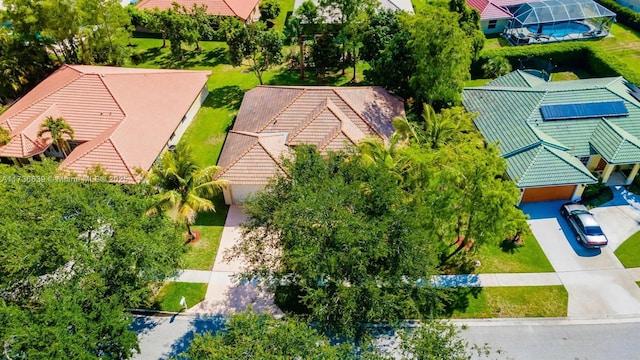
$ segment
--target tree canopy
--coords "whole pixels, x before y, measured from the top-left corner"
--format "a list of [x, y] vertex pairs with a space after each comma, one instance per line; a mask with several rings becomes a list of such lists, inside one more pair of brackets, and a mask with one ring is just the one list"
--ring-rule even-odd
[[495, 354], [488, 348], [469, 344], [459, 337], [457, 329], [452, 325], [438, 321], [423, 322], [418, 326], [401, 330], [390, 336], [385, 334], [386, 342], [397, 345], [379, 346], [372, 337], [365, 343], [357, 345], [352, 342], [328, 337], [310, 325], [295, 318], [275, 319], [268, 315], [259, 315], [252, 313], [239, 313], [230, 316], [222, 328], [214, 333], [197, 334], [188, 350], [178, 355], [178, 359], [188, 360], [247, 359], [328, 359], [351, 359], [388, 360], [400, 358], [412, 359], [464, 360], [488, 358], [495, 358]]
[[149, 183], [159, 191], [155, 201], [146, 214], [155, 214], [165, 211], [176, 220], [185, 224], [187, 229], [189, 240], [195, 237], [190, 228], [194, 223], [199, 212], [215, 211], [215, 207], [211, 199], [223, 189], [227, 182], [223, 180], [216, 180], [215, 176], [220, 168], [213, 165], [205, 167], [201, 167], [194, 161], [190, 148], [181, 142], [175, 149], [165, 152], [159, 161], [152, 169], [148, 177]]
[[410, 84], [414, 92], [415, 99], [420, 102], [425, 102], [439, 109], [445, 107], [461, 104], [461, 95], [465, 80], [469, 78], [469, 70], [471, 62], [471, 41], [458, 24], [458, 15], [440, 7], [428, 5], [418, 10], [416, 15], [403, 17], [404, 25], [411, 35], [409, 48], [414, 57], [416, 65], [416, 71], [410, 79]]
[[0, 218], [4, 219], [0, 231], [0, 294], [0, 337], [5, 357], [37, 359], [102, 357], [116, 359], [128, 358], [137, 347], [137, 335], [128, 329], [132, 319], [123, 309], [145, 306], [151, 294], [151, 285], [173, 274], [184, 250], [178, 228], [164, 216], [147, 217], [143, 216], [151, 201], [147, 185], [115, 185], [105, 182], [107, 175], [96, 171], [91, 183], [80, 177], [64, 176], [56, 172], [56, 162], [46, 160], [21, 167], [0, 166], [0, 190], [4, 195], [0, 200]]
[[270, 68], [281, 63], [282, 59], [282, 35], [272, 30], [267, 30], [265, 24], [261, 22], [256, 22], [248, 24], [243, 24], [234, 17], [225, 21], [223, 25], [223, 30], [226, 34], [226, 41], [229, 48], [229, 58], [233, 66], [241, 66], [246, 60], [251, 70], [257, 77], [261, 85], [263, 84], [263, 73]]
[[398, 119], [394, 122], [398, 130], [387, 143], [370, 139], [361, 142], [357, 148], [346, 153], [330, 153], [323, 157], [313, 147], [297, 146], [291, 158], [283, 159], [284, 175], [278, 176], [263, 190], [245, 202], [244, 209], [249, 219], [243, 226], [243, 237], [234, 250], [236, 256], [242, 256], [249, 266], [245, 277], [262, 279], [266, 285], [281, 284], [279, 299], [287, 303], [298, 303], [296, 312], [305, 313], [323, 329], [357, 338], [363, 334], [365, 324], [377, 323], [392, 324], [407, 318], [424, 319], [447, 310], [452, 293], [443, 289], [430, 287], [430, 276], [439, 273], [468, 272], [473, 270], [472, 254], [483, 242], [495, 246], [526, 227], [525, 217], [517, 207], [519, 192], [513, 183], [504, 177], [506, 165], [494, 145], [487, 145], [472, 124], [472, 115], [459, 108], [446, 109], [437, 114], [428, 108], [422, 121], [414, 122]]

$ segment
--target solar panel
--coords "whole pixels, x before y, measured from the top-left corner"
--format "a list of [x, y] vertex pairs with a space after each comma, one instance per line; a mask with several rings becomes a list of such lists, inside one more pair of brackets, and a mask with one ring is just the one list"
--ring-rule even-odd
[[587, 118], [602, 117], [608, 117], [628, 115], [628, 111], [623, 101], [608, 101], [606, 102], [583, 103], [567, 104], [541, 105], [540, 109], [544, 120], [561, 120]]
[[634, 98], [640, 102], [640, 89], [637, 87], [632, 83], [627, 81], [625, 84], [629, 89], [630, 90], [629, 92]]

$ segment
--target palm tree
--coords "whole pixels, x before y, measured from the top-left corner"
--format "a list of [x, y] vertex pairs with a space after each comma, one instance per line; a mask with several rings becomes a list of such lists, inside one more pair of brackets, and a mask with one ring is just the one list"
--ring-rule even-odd
[[64, 136], [68, 136], [70, 140], [74, 140], [74, 132], [70, 125], [66, 121], [63, 117], [54, 118], [51, 116], [47, 116], [43, 122], [37, 135], [39, 137], [46, 133], [49, 133], [53, 143], [59, 148], [65, 158], [70, 151], [69, 146]]
[[486, 63], [482, 65], [482, 69], [486, 77], [492, 78], [496, 78], [507, 74], [512, 71], [511, 65], [508, 59], [504, 57], [500, 56], [495, 56], [497, 57], [490, 58]]
[[0, 146], [4, 146], [8, 144], [9, 143], [11, 139], [10, 132], [4, 128], [2, 127], [0, 127]]
[[155, 214], [161, 211], [166, 211], [174, 220], [185, 222], [190, 241], [196, 237], [191, 231], [191, 227], [194, 223], [198, 213], [209, 211], [215, 211], [215, 206], [210, 199], [228, 185], [225, 180], [216, 180], [215, 176], [221, 167], [216, 166], [208, 166], [201, 169], [195, 162], [187, 145], [179, 144], [174, 150], [166, 152], [159, 161], [152, 169], [149, 175], [149, 183], [159, 189], [160, 193], [157, 200], [147, 212], [148, 215]]

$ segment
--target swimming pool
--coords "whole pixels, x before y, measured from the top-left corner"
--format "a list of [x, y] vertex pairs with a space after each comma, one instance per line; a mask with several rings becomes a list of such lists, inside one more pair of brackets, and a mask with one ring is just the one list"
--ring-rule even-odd
[[[582, 34], [591, 30], [591, 28], [585, 24], [574, 22], [569, 22], [565, 23], [552, 24], [536, 25], [531, 25], [526, 28], [531, 32], [535, 34], [541, 33], [549, 36], [558, 37], [563, 37], [570, 34]], [[542, 28], [540, 29], [540, 25]]]

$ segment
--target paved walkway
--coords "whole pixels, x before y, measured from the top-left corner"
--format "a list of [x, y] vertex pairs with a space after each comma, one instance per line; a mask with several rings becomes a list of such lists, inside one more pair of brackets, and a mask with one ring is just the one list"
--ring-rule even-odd
[[245, 310], [249, 307], [258, 312], [267, 312], [278, 314], [283, 314], [273, 302], [272, 294], [263, 291], [251, 283], [236, 281], [236, 276], [242, 272], [242, 261], [236, 260], [227, 262], [225, 258], [229, 250], [236, 242], [240, 235], [239, 225], [246, 219], [240, 206], [232, 205], [229, 209], [218, 250], [212, 271], [207, 271], [203, 273], [210, 273], [208, 277], [200, 272], [183, 271], [174, 281], [182, 281], [207, 282], [208, 286], [204, 301], [188, 309], [185, 313], [196, 315], [225, 314]]
[[[528, 223], [555, 271], [544, 273], [513, 273], [434, 276], [431, 280], [434, 285], [450, 287], [464, 286], [487, 287], [564, 285], [569, 294], [568, 316], [606, 316], [640, 314], [640, 289], [634, 281], [640, 281], [640, 268], [625, 269], [612, 252], [627, 238], [640, 229], [640, 197], [628, 192], [621, 186], [614, 189], [614, 199], [593, 211], [610, 238], [610, 246], [602, 249], [587, 249], [578, 244], [558, 210], [562, 202], [525, 204], [522, 209], [532, 217]], [[245, 219], [240, 206], [231, 206], [229, 211], [212, 271], [183, 270], [171, 281], [208, 283], [205, 300], [186, 311], [187, 314], [203, 315], [218, 314], [245, 310], [249, 305], [254, 310], [281, 314], [280, 310], [274, 305], [272, 295], [263, 292], [251, 283], [237, 283], [236, 276], [242, 272], [242, 261], [236, 260], [227, 263], [225, 256], [240, 235], [239, 224]]]

